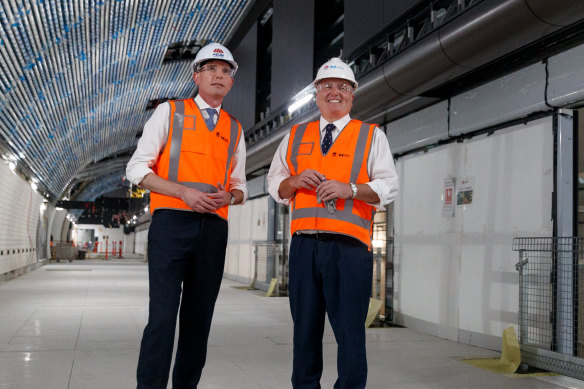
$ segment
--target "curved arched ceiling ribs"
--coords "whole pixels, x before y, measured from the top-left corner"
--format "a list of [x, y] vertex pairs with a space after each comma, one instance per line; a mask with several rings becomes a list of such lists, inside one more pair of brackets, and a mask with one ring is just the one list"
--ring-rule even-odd
[[[121, 0], [85, 0], [73, 1], [49, 0], [30, 2], [5, 0], [0, 3], [0, 148], [7, 158], [16, 162], [30, 179], [39, 181], [39, 189], [55, 198], [59, 198], [75, 176], [89, 164], [135, 146], [136, 136], [150, 115], [145, 109], [149, 101], [171, 97], [189, 98], [195, 90], [190, 76], [190, 62], [186, 60], [163, 62], [168, 46], [176, 42], [196, 41], [199, 45], [211, 41], [224, 42], [250, 0], [187, 0], [157, 1]], [[115, 179], [108, 171], [108, 183]]]

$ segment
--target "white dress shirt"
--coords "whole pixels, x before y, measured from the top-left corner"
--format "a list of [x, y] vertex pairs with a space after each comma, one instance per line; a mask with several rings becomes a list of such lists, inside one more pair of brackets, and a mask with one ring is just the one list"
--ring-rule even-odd
[[[153, 172], [152, 168], [156, 162], [160, 153], [166, 145], [169, 132], [169, 122], [170, 104], [166, 102], [157, 107], [151, 117], [145, 124], [142, 136], [139, 141], [135, 152], [128, 163], [126, 170], [126, 176], [129, 181], [138, 186], [146, 175]], [[247, 199], [248, 195], [246, 184], [245, 168], [246, 156], [245, 142], [242, 130], [241, 138], [233, 155], [232, 169], [229, 187], [230, 190], [237, 189], [243, 192], [243, 197], [242, 204]], [[217, 107], [210, 107], [200, 95], [197, 95], [194, 100], [200, 109], [213, 108], [220, 112], [221, 106]]]
[[[381, 202], [374, 204], [369, 204], [379, 210], [383, 210], [385, 205], [389, 204], [397, 196], [398, 188], [398, 179], [392, 155], [385, 135], [377, 126], [374, 131], [372, 143], [368, 159], [367, 170], [371, 181], [367, 183], [378, 196]], [[282, 181], [291, 176], [286, 159], [287, 150], [289, 141], [290, 133], [288, 133], [281, 142], [273, 158], [268, 174], [268, 192], [278, 203], [287, 204], [291, 202], [292, 198], [281, 199], [279, 195], [279, 188]], [[350, 116], [348, 113], [346, 116], [332, 123], [336, 127], [332, 132], [333, 143], [344, 128], [351, 120]], [[319, 124], [321, 143], [325, 133], [325, 128], [328, 123], [321, 115]]]

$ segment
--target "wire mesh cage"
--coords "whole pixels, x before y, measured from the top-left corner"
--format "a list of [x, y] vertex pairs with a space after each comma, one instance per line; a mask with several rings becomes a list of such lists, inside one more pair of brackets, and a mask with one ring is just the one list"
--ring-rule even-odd
[[578, 378], [584, 380], [584, 318], [582, 302], [584, 302], [584, 239], [575, 237], [527, 237], [513, 239], [513, 250], [518, 252], [519, 258], [516, 268], [519, 272], [519, 340], [521, 347], [522, 361], [528, 365]]
[[272, 279], [277, 279], [277, 283], [275, 291], [278, 296], [287, 294], [288, 272], [287, 258], [284, 252], [284, 247], [281, 242], [253, 241], [255, 260], [255, 270], [253, 282], [253, 287], [263, 290], [268, 290]]

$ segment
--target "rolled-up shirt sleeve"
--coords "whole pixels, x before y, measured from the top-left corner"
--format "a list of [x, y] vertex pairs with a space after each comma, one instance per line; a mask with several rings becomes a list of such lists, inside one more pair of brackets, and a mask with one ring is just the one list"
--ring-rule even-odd
[[383, 210], [384, 206], [392, 202], [396, 197], [399, 189], [398, 178], [392, 154], [390, 150], [387, 138], [383, 132], [379, 128], [375, 128], [374, 137], [368, 160], [368, 171], [371, 181], [367, 183], [378, 196], [381, 202], [375, 204], [370, 204], [379, 210]]
[[243, 204], [248, 197], [248, 192], [246, 184], [245, 166], [246, 158], [246, 153], [245, 140], [242, 132], [241, 137], [235, 152], [233, 156], [232, 166], [232, 170], [230, 178], [229, 190], [235, 189], [240, 190], [243, 194], [243, 198], [241, 204]]
[[291, 176], [291, 174], [286, 161], [287, 150], [290, 134], [288, 133], [281, 142], [273, 158], [267, 177], [269, 194], [273, 197], [276, 202], [287, 205], [290, 204], [292, 197], [282, 199], [279, 194], [279, 188], [282, 181]]
[[155, 164], [158, 158], [160, 152], [165, 145], [168, 137], [170, 105], [169, 103], [163, 103], [158, 106], [148, 121], [145, 123], [142, 136], [139, 141], [136, 150], [127, 165], [126, 170], [126, 176], [129, 181], [138, 186], [146, 175], [153, 172], [152, 168]]
[[[398, 178], [393, 159], [386, 136], [379, 128], [375, 128], [371, 149], [368, 159], [368, 171], [371, 181], [366, 184], [378, 195], [380, 202], [372, 205], [379, 210], [383, 210], [384, 206], [390, 203], [396, 198], [398, 190]], [[275, 201], [282, 204], [289, 205], [293, 197], [287, 198], [281, 198], [279, 194], [279, 188], [282, 181], [291, 176], [286, 160], [287, 149], [289, 141], [289, 134], [287, 134], [280, 144], [273, 158], [268, 174], [268, 191]]]
[[[160, 154], [167, 142], [169, 130], [170, 103], [163, 103], [157, 107], [149, 120], [145, 123], [143, 133], [138, 143], [136, 150], [127, 165], [126, 170], [126, 176], [129, 181], [138, 186], [146, 175], [155, 172], [151, 169], [155, 164]], [[246, 185], [245, 167], [246, 155], [246, 151], [243, 133], [233, 156], [232, 169], [229, 190], [237, 189], [243, 192], [243, 203], [248, 197], [248, 193]]]

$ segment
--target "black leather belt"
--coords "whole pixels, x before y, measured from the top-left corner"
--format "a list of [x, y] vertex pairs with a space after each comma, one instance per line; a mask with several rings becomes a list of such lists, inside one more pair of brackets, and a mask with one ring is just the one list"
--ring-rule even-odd
[[302, 233], [298, 232], [297, 235], [306, 238], [322, 241], [334, 241], [341, 242], [346, 244], [355, 245], [364, 245], [364, 243], [355, 238], [346, 235], [340, 234], [322, 232], [310, 233]]

